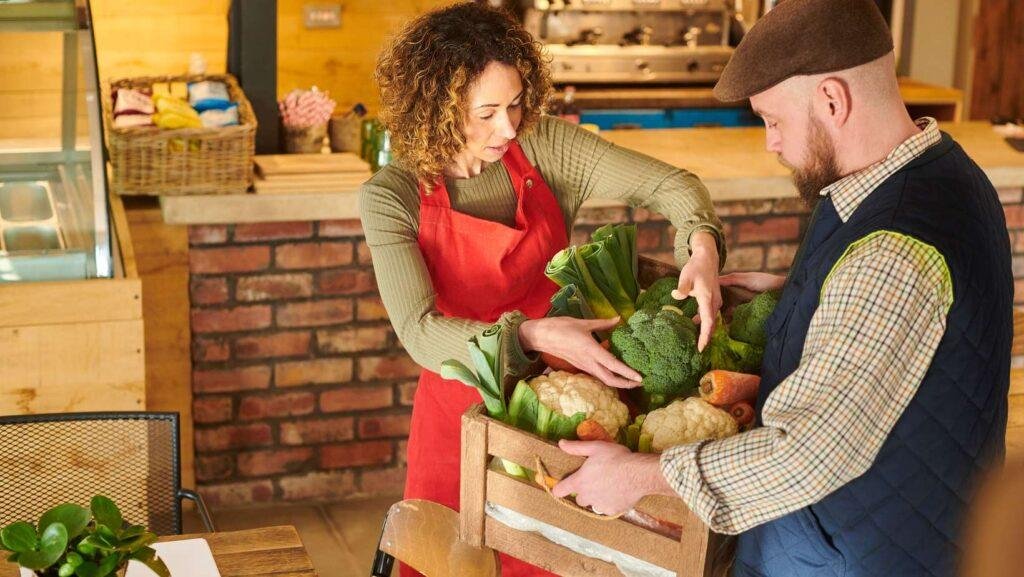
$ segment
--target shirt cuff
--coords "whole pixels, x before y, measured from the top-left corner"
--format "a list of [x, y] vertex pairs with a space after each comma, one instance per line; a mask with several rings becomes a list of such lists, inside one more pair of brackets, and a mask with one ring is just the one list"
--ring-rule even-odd
[[719, 507], [719, 502], [703, 479], [700, 469], [700, 453], [708, 440], [669, 448], [663, 452], [660, 458], [660, 463], [662, 474], [695, 515], [715, 531], [724, 532], [721, 527], [716, 526], [715, 517]]
[[529, 318], [520, 311], [513, 311], [503, 314], [497, 322], [503, 325], [503, 348], [504, 374], [517, 380], [521, 377], [531, 374], [536, 364], [540, 362], [539, 353], [527, 353], [523, 350], [518, 333], [520, 325]]

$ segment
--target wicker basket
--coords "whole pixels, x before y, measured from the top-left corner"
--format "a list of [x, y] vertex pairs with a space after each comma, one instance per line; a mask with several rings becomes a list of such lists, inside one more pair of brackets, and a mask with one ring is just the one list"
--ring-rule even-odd
[[[244, 193], [253, 184], [253, 164], [257, 123], [250, 104], [233, 76], [229, 75], [138, 77], [112, 81], [103, 96], [105, 122], [112, 170], [111, 191], [120, 195], [175, 195]], [[115, 128], [113, 122], [111, 91], [118, 88], [146, 88], [155, 84], [173, 82], [195, 82], [204, 80], [226, 82], [231, 100], [238, 103], [239, 125], [211, 128], [163, 129], [155, 126]]]

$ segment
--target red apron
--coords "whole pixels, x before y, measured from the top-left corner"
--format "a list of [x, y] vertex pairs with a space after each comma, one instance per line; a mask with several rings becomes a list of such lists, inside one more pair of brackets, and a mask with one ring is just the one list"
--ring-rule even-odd
[[[562, 211], [539, 171], [530, 164], [515, 140], [502, 158], [517, 196], [517, 206], [514, 227], [461, 214], [451, 208], [448, 192], [443, 182], [438, 183], [429, 196], [420, 185], [420, 209], [419, 244], [436, 293], [436, 307], [443, 315], [492, 323], [506, 311], [519, 310], [532, 319], [546, 315], [557, 286], [543, 274], [547, 262], [568, 243]], [[483, 401], [477, 391], [459, 382], [442, 379], [438, 374], [423, 370], [415, 393], [408, 450], [408, 472], [404, 497], [427, 499], [459, 511], [460, 439], [460, 418], [468, 407]], [[535, 566], [501, 555], [503, 577], [551, 575]], [[417, 574], [403, 564], [401, 575], [405, 577]]]

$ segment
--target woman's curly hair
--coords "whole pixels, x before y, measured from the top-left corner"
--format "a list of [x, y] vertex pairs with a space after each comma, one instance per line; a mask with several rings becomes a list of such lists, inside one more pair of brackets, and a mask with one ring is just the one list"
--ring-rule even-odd
[[540, 44], [506, 12], [478, 3], [466, 2], [433, 11], [417, 17], [384, 50], [378, 59], [375, 77], [379, 88], [381, 101], [380, 119], [391, 132], [392, 146], [397, 156], [414, 171], [419, 181], [430, 187], [451, 161], [465, 146], [464, 122], [469, 88], [490, 62], [500, 62], [516, 68], [520, 73], [524, 89], [520, 134], [530, 130], [538, 121], [551, 90], [550, 73]]

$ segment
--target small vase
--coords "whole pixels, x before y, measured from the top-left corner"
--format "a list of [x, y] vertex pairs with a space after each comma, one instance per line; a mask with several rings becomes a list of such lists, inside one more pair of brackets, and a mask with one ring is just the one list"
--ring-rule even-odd
[[302, 128], [284, 127], [284, 148], [287, 153], [322, 153], [324, 139], [327, 133], [327, 123]]

